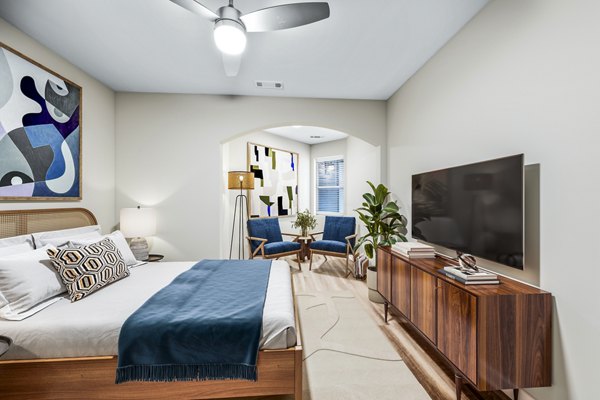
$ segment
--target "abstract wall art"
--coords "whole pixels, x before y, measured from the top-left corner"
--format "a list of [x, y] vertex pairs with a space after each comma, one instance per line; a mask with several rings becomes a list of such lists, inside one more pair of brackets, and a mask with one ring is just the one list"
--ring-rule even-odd
[[249, 191], [250, 207], [250, 217], [288, 216], [296, 214], [298, 210], [298, 167], [299, 159], [297, 153], [252, 143], [248, 143], [248, 171], [253, 172], [255, 179], [254, 190]]
[[0, 42], [0, 200], [81, 200], [81, 119], [82, 91], [81, 87], [55, 73], [8, 46]]

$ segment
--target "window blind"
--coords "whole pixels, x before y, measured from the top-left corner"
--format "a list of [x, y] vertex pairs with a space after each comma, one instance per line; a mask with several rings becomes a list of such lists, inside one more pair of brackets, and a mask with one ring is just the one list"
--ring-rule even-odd
[[318, 161], [316, 166], [317, 174], [316, 190], [317, 194], [317, 212], [338, 213], [343, 213], [344, 207], [344, 159], [332, 159], [334, 160]]

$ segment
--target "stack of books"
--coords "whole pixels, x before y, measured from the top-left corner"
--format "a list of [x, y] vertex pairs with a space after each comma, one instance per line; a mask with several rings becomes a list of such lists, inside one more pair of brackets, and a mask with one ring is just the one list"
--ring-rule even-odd
[[448, 266], [438, 271], [448, 277], [466, 285], [478, 285], [499, 284], [498, 276], [496, 274], [486, 271], [481, 270], [477, 271], [470, 270], [461, 268], [461, 267]]
[[422, 243], [416, 242], [399, 242], [392, 245], [392, 250], [393, 250], [408, 258], [435, 258], [435, 251], [433, 247]]

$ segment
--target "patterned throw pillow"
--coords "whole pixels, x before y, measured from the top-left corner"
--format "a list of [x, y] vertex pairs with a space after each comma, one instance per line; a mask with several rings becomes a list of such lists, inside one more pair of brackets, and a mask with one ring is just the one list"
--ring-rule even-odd
[[48, 249], [47, 252], [50, 257], [53, 267], [57, 270], [69, 293], [71, 302], [77, 301], [109, 284], [125, 277], [129, 276], [129, 270], [125, 263], [124, 259], [113, 241], [108, 238], [93, 244], [74, 248], [69, 247]]

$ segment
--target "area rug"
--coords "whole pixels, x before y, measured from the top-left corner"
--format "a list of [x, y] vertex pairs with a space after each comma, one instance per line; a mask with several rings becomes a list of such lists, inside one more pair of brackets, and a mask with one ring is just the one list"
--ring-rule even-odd
[[339, 292], [316, 292], [296, 294], [298, 310], [302, 333], [302, 342], [304, 353], [304, 400], [399, 400], [425, 400], [430, 398], [395, 350], [385, 335], [362, 307], [359, 301], [348, 290]]

